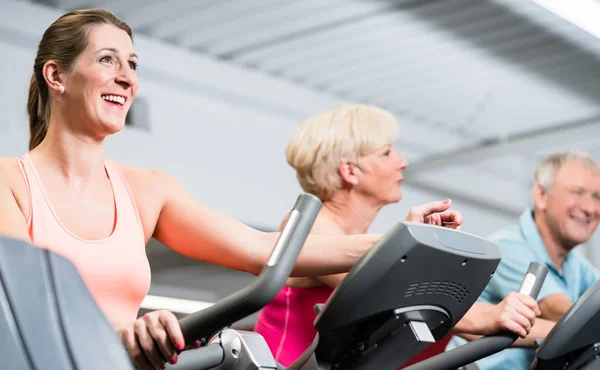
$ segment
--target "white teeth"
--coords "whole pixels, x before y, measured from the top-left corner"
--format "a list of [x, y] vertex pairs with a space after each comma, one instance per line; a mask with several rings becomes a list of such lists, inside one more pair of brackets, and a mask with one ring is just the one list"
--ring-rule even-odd
[[123, 105], [125, 101], [125, 98], [120, 96], [110, 95], [102, 95], [102, 98], [105, 100], [119, 103], [119, 104]]
[[572, 217], [575, 221], [583, 223], [588, 223], [588, 219], [585, 219], [577, 217]]

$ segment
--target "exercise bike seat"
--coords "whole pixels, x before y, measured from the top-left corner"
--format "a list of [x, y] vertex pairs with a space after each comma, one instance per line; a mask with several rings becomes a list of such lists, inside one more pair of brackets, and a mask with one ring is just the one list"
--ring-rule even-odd
[[134, 368], [125, 348], [91, 295], [75, 267], [69, 260], [51, 251], [35, 247], [25, 242], [0, 237], [0, 356], [2, 368], [14, 370], [31, 370], [56, 369], [67, 370], [116, 369], [133, 370]]

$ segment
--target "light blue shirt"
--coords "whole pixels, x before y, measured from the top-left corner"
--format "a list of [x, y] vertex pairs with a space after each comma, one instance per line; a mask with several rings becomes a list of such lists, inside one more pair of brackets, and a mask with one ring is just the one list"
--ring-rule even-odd
[[[576, 251], [570, 252], [564, 260], [562, 273], [554, 267], [544, 245], [534, 220], [532, 210], [528, 208], [521, 216], [517, 224], [493, 234], [488, 239], [496, 244], [499, 248], [502, 259], [494, 275], [477, 301], [496, 304], [503, 300], [509, 293], [518, 291], [522, 280], [529, 266], [530, 262], [535, 261], [545, 263], [549, 269], [548, 274], [538, 297], [538, 302], [550, 295], [557, 294], [564, 294], [574, 303], [584, 292], [600, 278], [600, 271]], [[525, 370], [534, 359], [535, 351], [531, 349], [510, 348], [476, 362], [480, 370]], [[448, 345], [447, 350], [455, 348], [468, 342], [455, 335]]]

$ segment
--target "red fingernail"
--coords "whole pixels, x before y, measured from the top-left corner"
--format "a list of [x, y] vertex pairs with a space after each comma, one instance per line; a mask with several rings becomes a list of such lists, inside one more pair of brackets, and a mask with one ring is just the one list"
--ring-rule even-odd
[[180, 342], [177, 344], [177, 348], [180, 350], [183, 350], [185, 346], [186, 345], [182, 342]]
[[175, 355], [170, 361], [170, 363], [174, 365], [175, 364], [178, 362], [178, 357]]

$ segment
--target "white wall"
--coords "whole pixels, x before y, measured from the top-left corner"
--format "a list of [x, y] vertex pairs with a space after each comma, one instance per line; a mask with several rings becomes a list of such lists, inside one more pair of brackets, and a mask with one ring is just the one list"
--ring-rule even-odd
[[[135, 39], [136, 50], [141, 59], [139, 96], [149, 101], [151, 132], [145, 132], [129, 128], [108, 140], [106, 156], [131, 164], [165, 171], [176, 177], [202, 202], [225, 214], [258, 226], [274, 227], [293, 203], [300, 190], [293, 173], [285, 162], [284, 147], [296, 124], [311, 113], [334, 106], [338, 101], [328, 96], [263, 75], [151, 40], [139, 35]], [[6, 2], [1, 5], [6, 11], [0, 19], [0, 65], [5, 87], [0, 90], [0, 110], [3, 114], [0, 126], [0, 156], [14, 156], [25, 152], [28, 135], [25, 111], [26, 93], [36, 44], [44, 29], [59, 15], [57, 11], [26, 3]], [[444, 198], [444, 194], [433, 194], [405, 184], [405, 197], [401, 203], [384, 209], [372, 227], [372, 232], [380, 232], [405, 216], [410, 206]], [[517, 218], [491, 212], [468, 202], [455, 202], [466, 218], [465, 230], [485, 236]]]

